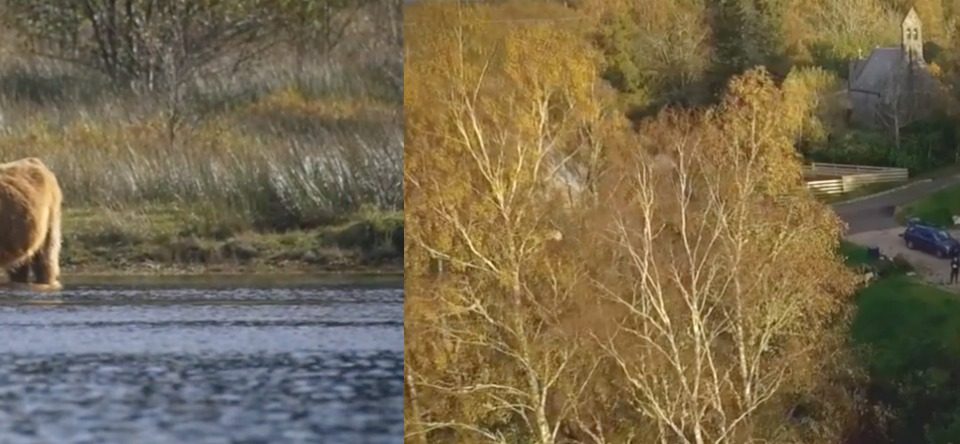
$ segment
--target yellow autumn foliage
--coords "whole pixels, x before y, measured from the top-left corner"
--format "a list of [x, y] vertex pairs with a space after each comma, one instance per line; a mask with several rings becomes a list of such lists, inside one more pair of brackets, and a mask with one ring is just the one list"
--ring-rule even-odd
[[[840, 417], [847, 412], [842, 391], [818, 376], [837, 370], [835, 318], [842, 318], [852, 281], [835, 253], [840, 226], [833, 214], [806, 192], [793, 142], [813, 108], [807, 88], [780, 87], [761, 69], [732, 80], [721, 103], [706, 110], [669, 111], [631, 131], [600, 78], [601, 60], [588, 37], [567, 21], [512, 21], [515, 4], [465, 4], [450, 2], [417, 2], [406, 9], [405, 110], [405, 430], [407, 442], [589, 442], [593, 437], [613, 442], [662, 442], [700, 434], [713, 442], [811, 439], [809, 430], [780, 427], [769, 418], [783, 417], [794, 395], [822, 396], [835, 406], [820, 406]], [[724, 373], [711, 382], [700, 358], [709, 354]], [[758, 362], [756, 372], [739, 374], [743, 354]], [[569, 17], [576, 12], [553, 6], [540, 16]], [[825, 423], [817, 438], [834, 438], [838, 428]], [[683, 391], [684, 384], [709, 386], [710, 393]]]
[[[587, 165], [600, 148], [589, 143], [612, 111], [603, 105], [596, 64], [598, 59], [584, 36], [550, 23], [533, 22], [506, 27], [496, 23], [517, 6], [471, 7], [438, 1], [408, 8], [404, 19], [416, 25], [406, 28], [407, 52], [405, 71], [405, 214], [408, 240], [405, 255], [406, 310], [407, 434], [416, 442], [438, 426], [452, 433], [456, 440], [468, 442], [493, 433], [481, 427], [471, 431], [467, 424], [490, 424], [513, 420], [516, 414], [524, 416], [537, 442], [553, 441], [564, 416], [543, 404], [547, 400], [571, 407], [575, 402], [560, 402], [558, 393], [569, 394], [570, 383], [581, 380], [575, 334], [566, 325], [575, 314], [574, 289], [586, 286], [583, 262], [577, 261], [573, 234], [580, 200], [557, 190], [579, 186], [584, 175], [572, 165]], [[566, 18], [572, 11], [560, 9]]]

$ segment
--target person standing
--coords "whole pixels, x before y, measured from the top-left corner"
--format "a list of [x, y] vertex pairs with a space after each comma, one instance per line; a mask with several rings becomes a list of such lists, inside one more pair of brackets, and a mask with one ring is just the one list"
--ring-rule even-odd
[[960, 254], [956, 253], [952, 255], [951, 260], [950, 284], [955, 284], [958, 280], [958, 275], [960, 275]]

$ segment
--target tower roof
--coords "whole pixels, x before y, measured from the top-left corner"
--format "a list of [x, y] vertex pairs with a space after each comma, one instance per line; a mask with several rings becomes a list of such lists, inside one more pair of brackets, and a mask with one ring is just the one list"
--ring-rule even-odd
[[920, 18], [915, 9], [915, 8], [911, 7], [901, 23], [903, 25], [910, 23], [920, 23]]

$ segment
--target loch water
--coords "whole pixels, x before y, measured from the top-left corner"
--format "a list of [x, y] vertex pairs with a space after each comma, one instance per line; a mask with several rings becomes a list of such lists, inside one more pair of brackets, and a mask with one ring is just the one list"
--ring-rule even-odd
[[372, 279], [287, 278], [275, 277], [125, 278], [95, 278], [67, 280], [65, 290], [54, 294], [0, 291], [0, 443], [402, 443], [403, 407], [403, 278]]

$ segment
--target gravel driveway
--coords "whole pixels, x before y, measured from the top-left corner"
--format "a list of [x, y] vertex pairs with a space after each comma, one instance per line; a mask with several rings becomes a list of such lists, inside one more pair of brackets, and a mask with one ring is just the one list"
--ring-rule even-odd
[[[900, 235], [905, 231], [903, 227], [889, 229], [869, 231], [848, 235], [845, 240], [867, 247], [878, 247], [881, 253], [891, 258], [901, 254], [915, 269], [918, 274], [930, 283], [947, 286], [949, 279], [949, 259], [940, 259], [933, 255], [920, 251], [908, 249]], [[955, 237], [960, 238], [960, 230], [947, 230]], [[949, 287], [960, 290], [960, 285], [953, 285]]]

